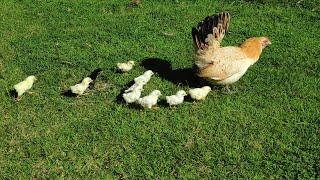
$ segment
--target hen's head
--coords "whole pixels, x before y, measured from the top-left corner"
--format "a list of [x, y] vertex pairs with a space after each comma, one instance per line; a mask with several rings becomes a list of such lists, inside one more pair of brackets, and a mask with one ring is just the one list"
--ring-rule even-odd
[[269, 38], [265, 37], [260, 37], [260, 39], [259, 37], [260, 43], [262, 47], [263, 48], [264, 48], [271, 44], [271, 40], [270, 42]]
[[261, 47], [262, 49], [266, 47], [271, 44], [271, 40], [270, 42], [269, 38], [265, 37], [253, 37], [248, 39], [240, 46], [242, 47], [246, 47], [250, 46]]
[[244, 52], [245, 52], [248, 57], [253, 59], [258, 60], [261, 53], [264, 48], [271, 44], [271, 41], [266, 37], [253, 37], [248, 39], [240, 46]]

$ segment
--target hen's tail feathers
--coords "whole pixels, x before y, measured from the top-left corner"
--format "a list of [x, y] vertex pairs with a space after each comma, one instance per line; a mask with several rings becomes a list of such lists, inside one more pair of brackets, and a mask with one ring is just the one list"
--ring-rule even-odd
[[221, 42], [225, 34], [228, 30], [230, 21], [230, 14], [227, 12], [223, 12], [218, 14], [206, 17], [201, 23], [200, 21], [198, 25], [196, 28], [192, 28], [192, 34], [193, 40], [195, 45], [198, 50], [204, 50], [208, 48], [209, 46], [213, 46], [215, 45], [220, 46], [220, 42]]

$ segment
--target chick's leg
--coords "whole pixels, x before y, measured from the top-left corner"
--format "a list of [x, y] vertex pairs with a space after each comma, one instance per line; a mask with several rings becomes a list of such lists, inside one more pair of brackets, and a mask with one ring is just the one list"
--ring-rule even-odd
[[17, 96], [14, 100], [17, 102], [19, 102], [21, 100], [21, 96]]
[[25, 92], [29, 95], [33, 95], [37, 93], [30, 91]]

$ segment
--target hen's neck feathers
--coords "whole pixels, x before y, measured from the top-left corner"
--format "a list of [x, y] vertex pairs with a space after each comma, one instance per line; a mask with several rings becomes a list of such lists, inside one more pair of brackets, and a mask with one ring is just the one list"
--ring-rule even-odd
[[247, 56], [249, 58], [255, 61], [256, 62], [259, 58], [262, 52], [262, 47], [259, 39], [251, 38], [253, 39], [249, 39], [243, 43], [240, 47], [242, 50]]

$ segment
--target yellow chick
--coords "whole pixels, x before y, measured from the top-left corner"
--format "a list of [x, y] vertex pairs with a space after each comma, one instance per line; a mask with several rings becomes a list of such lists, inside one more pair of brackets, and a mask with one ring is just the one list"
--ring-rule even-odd
[[71, 91], [73, 94], [82, 95], [89, 86], [92, 81], [94, 81], [89, 77], [87, 77], [83, 79], [81, 83], [75, 85], [70, 87]]
[[136, 83], [135, 82], [132, 86], [125, 90], [125, 93], [133, 91], [137, 89], [141, 90], [142, 91], [143, 90], [143, 86], [145, 85], [137, 83]]
[[18, 100], [20, 96], [24, 94], [24, 93], [32, 88], [33, 84], [36, 80], [36, 77], [34, 76], [28, 76], [25, 80], [15, 85], [14, 84], [14, 88], [17, 93], [17, 98]]
[[155, 104], [156, 106], [159, 96], [161, 96], [161, 92], [159, 90], [155, 90], [153, 91], [149, 94], [149, 95], [138, 99], [138, 105], [139, 103], [142, 107], [151, 109]]
[[141, 94], [141, 89], [135, 88], [137, 89], [133, 89], [132, 91], [125, 93], [122, 95], [124, 100], [127, 102], [125, 103], [131, 103], [135, 102], [140, 98]]
[[205, 86], [201, 88], [190, 89], [189, 92], [190, 95], [192, 99], [199, 100], [204, 100], [208, 94], [211, 90], [211, 87], [207, 86]]
[[154, 74], [153, 71], [149, 70], [144, 73], [144, 74], [139, 76], [134, 79], [135, 83], [140, 84], [141, 84], [145, 85], [150, 79], [153, 74]]
[[184, 97], [188, 94], [183, 90], [181, 90], [177, 92], [176, 95], [166, 96], [166, 100], [167, 102], [170, 106], [175, 105], [177, 105], [183, 103], [184, 99]]
[[117, 63], [117, 65], [118, 69], [122, 72], [126, 72], [130, 71], [133, 67], [135, 63], [134, 61], [129, 61], [125, 63]]

